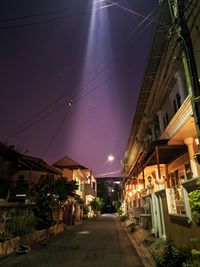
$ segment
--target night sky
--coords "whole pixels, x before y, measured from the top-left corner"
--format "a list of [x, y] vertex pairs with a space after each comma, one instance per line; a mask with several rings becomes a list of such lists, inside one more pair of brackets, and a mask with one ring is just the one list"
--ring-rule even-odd
[[[8, 1], [1, 1], [0, 15], [0, 141], [7, 141], [9, 145], [15, 145], [22, 152], [34, 156], [43, 158], [47, 162], [52, 163], [66, 155], [83, 165], [93, 170], [95, 176], [115, 176], [120, 175], [120, 161], [123, 157], [127, 144], [139, 92], [152, 41], [153, 32], [159, 12], [159, 0], [134, 0], [120, 1], [121, 8], [106, 1], [78, 0], [46, 0], [40, 1], [30, 0]], [[112, 153], [116, 158], [112, 163], [107, 161], [107, 156]], [[69, 100], [73, 100], [72, 106], [69, 106]], [[104, 5], [111, 5], [106, 9]]]

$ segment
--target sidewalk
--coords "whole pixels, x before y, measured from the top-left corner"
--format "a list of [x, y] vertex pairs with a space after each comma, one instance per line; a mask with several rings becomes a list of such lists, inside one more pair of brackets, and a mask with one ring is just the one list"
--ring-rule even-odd
[[137, 228], [136, 231], [132, 232], [129, 232], [127, 227], [126, 227], [125, 223], [121, 222], [121, 223], [129, 238], [132, 244], [135, 248], [143, 263], [145, 267], [156, 267], [155, 263], [150, 252], [147, 247], [149, 241], [151, 244], [151, 241], [155, 240], [155, 237], [150, 237], [150, 235], [149, 231], [146, 230], [141, 227], [138, 226], [138, 230]]

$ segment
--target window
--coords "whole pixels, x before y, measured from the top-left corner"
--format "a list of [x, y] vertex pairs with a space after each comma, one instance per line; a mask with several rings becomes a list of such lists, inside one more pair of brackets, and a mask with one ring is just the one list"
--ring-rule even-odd
[[174, 100], [173, 99], [173, 103], [174, 113], [178, 112], [177, 111], [181, 106], [181, 98], [179, 94], [177, 93]]
[[95, 182], [92, 182], [92, 187], [95, 191]]
[[176, 100], [173, 100], [173, 103], [174, 113], [178, 112], [177, 111]]
[[193, 178], [193, 176], [192, 171], [189, 163], [187, 164], [185, 164], [185, 173], [188, 181], [189, 180]]
[[165, 117], [167, 125], [169, 124], [169, 120], [168, 113], [166, 113]]
[[179, 187], [180, 181], [179, 182], [178, 170], [177, 170], [172, 173], [171, 174], [171, 187]]
[[166, 113], [164, 117], [164, 121], [165, 129], [169, 123], [168, 113]]
[[184, 198], [183, 189], [181, 188], [167, 188], [166, 190], [167, 202], [168, 206], [168, 210], [170, 214], [182, 214], [182, 215], [186, 214], [185, 202]]
[[179, 109], [181, 106], [181, 98], [179, 94], [176, 94], [176, 98], [177, 108]]
[[186, 212], [184, 202], [183, 193], [181, 188], [174, 188], [174, 193], [175, 203], [176, 213], [181, 214], [186, 214]]
[[183, 189], [180, 182], [181, 178], [179, 175], [178, 170], [175, 170], [174, 172], [170, 174], [170, 184], [171, 188], [167, 188], [166, 191], [167, 198], [168, 210], [170, 214], [182, 214], [182, 215], [186, 214], [185, 201]]
[[84, 184], [82, 183], [80, 183], [80, 191], [83, 191], [84, 189]]

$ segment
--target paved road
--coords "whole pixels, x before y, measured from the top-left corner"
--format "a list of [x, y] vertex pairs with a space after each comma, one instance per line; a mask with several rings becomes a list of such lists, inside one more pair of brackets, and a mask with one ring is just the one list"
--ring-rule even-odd
[[17, 256], [8, 258], [0, 262], [0, 267], [44, 267], [120, 267], [144, 267], [137, 253], [131, 244], [126, 234], [119, 221], [112, 215], [103, 215], [98, 220], [94, 220], [75, 226], [70, 231], [68, 230], [44, 242], [26, 255]]

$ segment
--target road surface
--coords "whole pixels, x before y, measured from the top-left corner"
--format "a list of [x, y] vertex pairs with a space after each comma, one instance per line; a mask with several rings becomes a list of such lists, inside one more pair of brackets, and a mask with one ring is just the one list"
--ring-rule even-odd
[[76, 226], [72, 226], [64, 232], [45, 241], [27, 254], [10, 257], [1, 261], [0, 262], [0, 267], [53, 267], [144, 267], [136, 251], [133, 247], [119, 221], [115, 215], [106, 214], [101, 216], [99, 219], [88, 221]]

